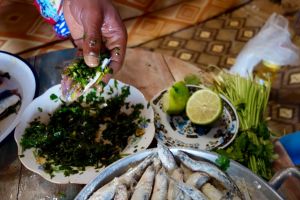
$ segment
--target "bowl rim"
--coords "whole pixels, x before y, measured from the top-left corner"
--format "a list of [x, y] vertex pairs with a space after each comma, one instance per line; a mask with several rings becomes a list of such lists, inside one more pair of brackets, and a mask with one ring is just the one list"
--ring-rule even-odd
[[[35, 84], [35, 89], [33, 97], [31, 101], [35, 99], [39, 94], [39, 89], [40, 87], [39, 82], [39, 78], [37, 73], [33, 66], [26, 60], [17, 55], [6, 51], [0, 50], [0, 55], [3, 54], [7, 56], [9, 56], [15, 58], [20, 61], [25, 65], [23, 66], [27, 66], [30, 70], [33, 76]], [[0, 143], [4, 141], [12, 132], [13, 134], [16, 127], [19, 123], [21, 121], [19, 121], [23, 113], [19, 113], [18, 114], [14, 120], [11, 122], [14, 122], [17, 118], [17, 120], [16, 124], [12, 127], [12, 130], [7, 132], [7, 129], [11, 127], [7, 127], [6, 131], [5, 129], [3, 133], [3, 134], [0, 135]], [[26, 105], [23, 111], [24, 112], [25, 108], [26, 110], [27, 105]], [[18, 116], [19, 114], [19, 118]]]

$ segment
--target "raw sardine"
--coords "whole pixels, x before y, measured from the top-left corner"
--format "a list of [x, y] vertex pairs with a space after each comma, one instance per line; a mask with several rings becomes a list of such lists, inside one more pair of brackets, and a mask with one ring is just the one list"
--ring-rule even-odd
[[158, 152], [158, 154], [163, 166], [166, 168], [169, 173], [178, 167], [172, 153], [171, 152], [165, 145], [158, 142], [157, 146]]
[[188, 178], [192, 173], [193, 175], [193, 171], [191, 170], [181, 163], [180, 162], [180, 167], [183, 171], [184, 177], [184, 182], [186, 182]]
[[179, 188], [190, 197], [192, 198], [190, 199], [197, 200], [208, 200], [208, 199], [202, 192], [195, 188], [181, 181], [178, 181], [174, 179], [171, 177], [169, 177], [170, 182], [173, 182], [174, 185]]
[[20, 100], [20, 98], [19, 96], [15, 94], [15, 92], [10, 90], [6, 90], [0, 93], [0, 119], [2, 119], [6, 117], [15, 112], [17, 110], [12, 108], [15, 107], [19, 104]]
[[[100, 65], [101, 72], [99, 71], [95, 71], [95, 73], [94, 77], [88, 77], [86, 81], [84, 83], [77, 80], [79, 79], [83, 79], [87, 77], [82, 77], [82, 73], [75, 73], [71, 71], [79, 65], [80, 65], [82, 71], [87, 70], [92, 70], [86, 65], [81, 63], [85, 63], [82, 59], [76, 60], [68, 66], [63, 70], [61, 84], [62, 96], [65, 101], [70, 102], [74, 101], [79, 97], [84, 94], [95, 84], [100, 82], [105, 74], [109, 73], [108, 66], [109, 62], [110, 64], [110, 59], [106, 58], [103, 58], [105, 59], [101, 61], [101, 67]], [[96, 67], [92, 69], [96, 70]]]
[[243, 199], [243, 195], [241, 193], [239, 189], [230, 177], [224, 172], [214, 165], [208, 162], [202, 161], [197, 161], [192, 159], [186, 154], [179, 150], [177, 155], [179, 159], [182, 163], [193, 171], [199, 171], [207, 173], [210, 176], [214, 178], [220, 182], [229, 192], [237, 195], [242, 199]]
[[157, 157], [156, 156], [153, 160], [153, 164], [155, 172], [155, 174], [157, 174], [161, 167], [161, 162], [159, 158]]
[[123, 184], [119, 184], [116, 189], [116, 194], [115, 192], [114, 200], [127, 200], [129, 199], [129, 195], [127, 189], [127, 187]]
[[192, 174], [188, 177], [188, 178], [186, 182], [186, 184], [190, 185], [198, 189], [200, 189], [210, 178], [207, 174], [200, 172], [196, 172]]
[[139, 180], [142, 175], [147, 167], [152, 163], [153, 159], [156, 156], [153, 154], [149, 156], [146, 159], [140, 163], [135, 167], [130, 169], [124, 174], [120, 177], [120, 182], [124, 184], [129, 188], [133, 187]]
[[221, 200], [223, 198], [224, 194], [219, 190], [209, 183], [205, 183], [207, 184], [204, 184], [202, 188], [201, 187], [201, 191], [210, 199], [215, 200]]
[[[171, 200], [183, 200], [185, 199], [185, 195], [184, 195], [183, 191], [174, 184], [175, 183], [171, 181], [169, 182], [168, 195], [168, 199]], [[183, 172], [181, 168], [177, 168], [172, 172], [171, 177], [175, 180], [179, 181], [183, 181]]]
[[90, 200], [109, 200], [113, 199], [114, 196], [116, 191], [117, 186], [120, 184], [118, 178], [115, 178], [114, 180], [108, 183], [99, 189], [94, 193], [93, 194], [89, 199]]
[[136, 186], [131, 198], [131, 200], [146, 200], [150, 199], [154, 181], [155, 173], [153, 165], [150, 165], [146, 170], [144, 173]]
[[155, 178], [155, 182], [153, 191], [152, 195], [151, 200], [165, 200], [167, 199], [168, 187], [168, 180], [166, 174], [166, 172], [164, 168], [161, 168], [157, 174], [156, 174]]

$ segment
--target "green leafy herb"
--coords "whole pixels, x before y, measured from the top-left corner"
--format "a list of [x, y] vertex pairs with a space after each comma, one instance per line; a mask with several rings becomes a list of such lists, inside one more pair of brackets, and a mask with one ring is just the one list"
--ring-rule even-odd
[[43, 109], [40, 107], [38, 107], [38, 111], [41, 112], [43, 112]]
[[217, 159], [215, 161], [218, 166], [224, 171], [226, 171], [230, 166], [230, 160], [227, 156], [223, 155], [219, 155]]
[[53, 94], [51, 94], [50, 97], [51, 100], [56, 101], [59, 99], [57, 95]]
[[[108, 73], [112, 73], [112, 72], [111, 68], [106, 67], [102, 68], [101, 65], [92, 68], [86, 65], [84, 59], [80, 58], [73, 62], [63, 71], [63, 75], [69, 77], [74, 81], [73, 85], [79, 84], [81, 88], [83, 88], [87, 85], [91, 78], [95, 77], [96, 73], [100, 71], [101, 75], [99, 78], [97, 83], [99, 83], [102, 79], [104, 75]], [[110, 58], [108, 53], [104, 53], [100, 55], [99, 60], [102, 61], [106, 58]]]
[[142, 104], [128, 105], [130, 112], [124, 112], [120, 110], [125, 106], [125, 100], [130, 94], [130, 89], [128, 85], [121, 88], [121, 92], [116, 91], [114, 96], [106, 100], [94, 90], [78, 100], [68, 104], [64, 103], [51, 115], [49, 123], [45, 124], [37, 120], [32, 121], [29, 127], [25, 129], [25, 133], [21, 139], [21, 143], [23, 150], [34, 148], [37, 160], [42, 160], [41, 164], [46, 172], [53, 176], [53, 172], [58, 171], [63, 171], [66, 176], [83, 171], [86, 166], [93, 166], [97, 168], [107, 165], [122, 157], [121, 152], [127, 145], [128, 137], [135, 135], [137, 130], [150, 120], [141, 117]]

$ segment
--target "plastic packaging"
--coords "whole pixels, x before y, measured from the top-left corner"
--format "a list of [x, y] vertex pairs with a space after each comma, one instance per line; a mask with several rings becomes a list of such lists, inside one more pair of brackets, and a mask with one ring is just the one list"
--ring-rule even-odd
[[266, 61], [273, 64], [278, 66], [289, 65], [293, 66], [300, 64], [300, 49], [291, 42], [290, 35], [288, 28], [288, 20], [282, 16], [275, 13], [273, 13], [269, 18], [258, 34], [247, 43], [238, 56], [234, 65], [230, 71], [233, 73], [237, 73], [245, 77], [252, 74], [254, 68], [262, 61]]

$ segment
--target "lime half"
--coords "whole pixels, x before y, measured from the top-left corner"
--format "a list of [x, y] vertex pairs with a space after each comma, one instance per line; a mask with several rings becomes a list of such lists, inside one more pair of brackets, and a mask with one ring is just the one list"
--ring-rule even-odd
[[188, 100], [190, 95], [187, 87], [183, 81], [181, 81], [173, 84], [163, 96], [163, 100], [162, 98], [163, 104], [163, 111], [170, 115], [173, 114], [178, 114], [184, 111]]
[[186, 113], [191, 122], [196, 124], [203, 125], [211, 124], [212, 123], [218, 119], [222, 113], [223, 109], [222, 101], [219, 95], [216, 93], [208, 89], [201, 89], [203, 90], [199, 90], [192, 94], [192, 95], [189, 99], [186, 106]]

